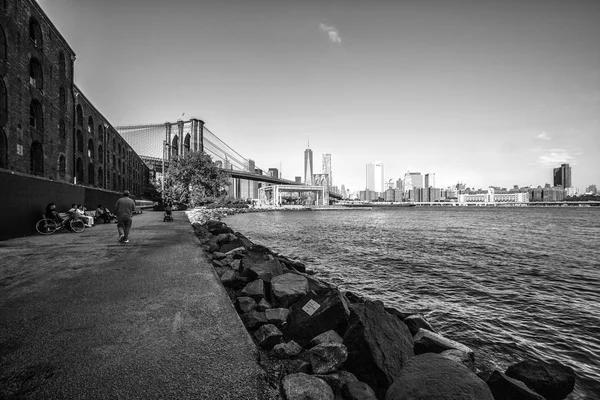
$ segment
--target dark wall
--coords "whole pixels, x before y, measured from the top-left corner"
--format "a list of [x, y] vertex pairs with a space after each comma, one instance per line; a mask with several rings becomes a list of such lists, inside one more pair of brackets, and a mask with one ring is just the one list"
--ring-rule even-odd
[[35, 232], [35, 223], [41, 218], [47, 204], [51, 202], [56, 203], [58, 212], [66, 212], [73, 203], [82, 204], [89, 210], [94, 210], [99, 203], [105, 205], [112, 210], [121, 193], [55, 181], [48, 179], [24, 175], [5, 170], [0, 170], [0, 203], [3, 207], [0, 228], [0, 241], [13, 237], [25, 236]]

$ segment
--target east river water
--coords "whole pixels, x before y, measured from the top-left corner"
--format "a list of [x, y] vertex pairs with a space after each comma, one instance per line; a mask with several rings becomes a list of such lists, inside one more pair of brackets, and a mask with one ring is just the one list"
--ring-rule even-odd
[[574, 368], [577, 375], [576, 389], [567, 399], [600, 399], [600, 208], [570, 207], [545, 208], [416, 207], [399, 209], [253, 213], [230, 216], [225, 222], [235, 230], [283, 255], [303, 261], [320, 279], [403, 310], [421, 311], [441, 334], [470, 346], [476, 351], [478, 369], [496, 368], [503, 371], [510, 365], [526, 358], [556, 359]]

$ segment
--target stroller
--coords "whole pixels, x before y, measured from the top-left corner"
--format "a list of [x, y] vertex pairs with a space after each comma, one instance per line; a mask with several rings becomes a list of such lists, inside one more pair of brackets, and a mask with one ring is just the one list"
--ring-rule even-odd
[[163, 220], [163, 222], [172, 222], [173, 220], [172, 214], [172, 210], [170, 206], [167, 206], [165, 209]]

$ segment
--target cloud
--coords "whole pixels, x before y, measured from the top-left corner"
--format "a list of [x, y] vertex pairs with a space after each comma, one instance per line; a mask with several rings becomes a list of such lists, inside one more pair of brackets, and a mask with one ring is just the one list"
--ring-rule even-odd
[[540, 155], [538, 158], [538, 163], [545, 167], [550, 165], [554, 165], [558, 166], [558, 164], [566, 163], [575, 164], [576, 156], [583, 154], [581, 151], [572, 151], [564, 149], [549, 149], [548, 153]]
[[322, 23], [319, 26], [320, 29], [328, 34], [330, 40], [334, 43], [341, 43], [341, 38], [338, 31], [335, 27], [326, 25]]
[[543, 131], [537, 135], [536, 138], [537, 139], [547, 140], [551, 140], [551, 137], [544, 131]]

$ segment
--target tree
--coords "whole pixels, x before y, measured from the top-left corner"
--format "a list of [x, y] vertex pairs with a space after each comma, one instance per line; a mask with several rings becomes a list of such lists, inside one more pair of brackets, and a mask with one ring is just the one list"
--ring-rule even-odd
[[166, 202], [184, 204], [192, 207], [198, 205], [203, 204], [225, 193], [225, 186], [228, 185], [228, 177], [220, 169], [216, 167], [210, 156], [202, 152], [191, 152], [183, 156], [179, 156], [170, 162], [169, 168], [165, 171], [163, 197]]

